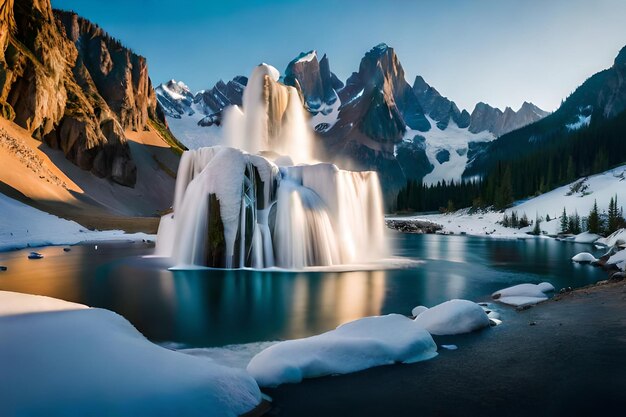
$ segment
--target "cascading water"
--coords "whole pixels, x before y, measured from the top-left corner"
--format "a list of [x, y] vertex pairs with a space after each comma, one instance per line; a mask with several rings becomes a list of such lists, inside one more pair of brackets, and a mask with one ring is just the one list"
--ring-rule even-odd
[[[172, 214], [164, 215], [159, 226], [156, 255], [172, 257], [178, 266], [203, 266], [233, 268], [249, 267], [258, 268], [278, 267], [291, 269], [367, 262], [384, 257], [386, 248], [382, 199], [378, 177], [375, 172], [352, 172], [340, 170], [333, 164], [312, 162], [312, 135], [306, 123], [302, 102], [298, 90], [278, 83], [278, 71], [267, 65], [260, 65], [253, 73], [243, 96], [243, 111], [236, 106], [227, 109], [224, 119], [224, 127], [229, 146], [206, 148], [184, 152], [179, 166]], [[263, 156], [255, 154], [270, 151]]]

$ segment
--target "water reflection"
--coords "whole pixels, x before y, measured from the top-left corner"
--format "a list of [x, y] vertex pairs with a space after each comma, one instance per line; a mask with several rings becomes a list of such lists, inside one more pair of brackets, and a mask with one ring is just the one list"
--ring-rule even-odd
[[27, 260], [28, 250], [0, 254], [0, 264], [8, 266], [10, 270], [0, 273], [0, 289], [46, 295], [117, 311], [128, 319], [149, 338], [156, 341], [172, 341], [193, 346], [208, 346], [303, 337], [329, 330], [342, 323], [365, 316], [392, 313], [408, 314], [418, 304], [430, 306], [454, 298], [486, 300], [493, 291], [516, 283], [550, 281], [558, 288], [582, 286], [606, 277], [602, 271], [587, 265], [572, 264], [570, 259], [576, 252], [594, 250], [588, 245], [568, 244], [551, 240], [503, 241], [456, 236], [393, 234], [397, 255], [425, 261], [408, 269], [378, 271], [293, 273], [211, 270], [171, 271], [157, 259], [141, 258], [153, 249], [145, 244], [105, 244], [76, 246], [66, 253], [59, 247], [43, 248], [44, 260]]

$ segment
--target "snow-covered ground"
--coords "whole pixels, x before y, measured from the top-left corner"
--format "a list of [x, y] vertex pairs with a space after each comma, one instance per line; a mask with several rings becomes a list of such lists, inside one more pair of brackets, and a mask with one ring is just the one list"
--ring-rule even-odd
[[106, 231], [91, 231], [73, 221], [69, 221], [44, 212], [24, 204], [0, 193], [0, 251], [30, 247], [53, 245], [74, 244], [85, 241], [154, 239], [154, 236], [143, 233], [127, 234], [122, 230]]
[[237, 416], [252, 410], [261, 400], [261, 394], [255, 381], [245, 371], [221, 366], [212, 361], [162, 348], [148, 341], [124, 318], [108, 310], [88, 308], [82, 305], [36, 296], [0, 291], [0, 415], [5, 416], [168, 416]]
[[[520, 217], [525, 214], [529, 220], [534, 221], [538, 215], [543, 220], [540, 225], [541, 231], [553, 236], [558, 233], [560, 228], [559, 217], [565, 208], [568, 215], [579, 214], [581, 218], [588, 215], [596, 201], [600, 212], [606, 212], [611, 198], [617, 195], [619, 207], [626, 205], [626, 164], [617, 168], [583, 179], [578, 180], [569, 185], [563, 186], [534, 198], [519, 202], [504, 213], [496, 212], [481, 212], [470, 214], [468, 208], [449, 214], [440, 214], [413, 216], [389, 216], [388, 219], [417, 219], [430, 221], [442, 225], [444, 233], [465, 233], [469, 235], [483, 236], [487, 235], [498, 238], [529, 238], [528, 232], [532, 230], [532, 226], [520, 229], [503, 227], [500, 223], [505, 213], [510, 216], [513, 211]], [[572, 193], [571, 189], [573, 185], [582, 181], [581, 191]], [[546, 215], [550, 217], [551, 221], [545, 221]]]
[[[437, 122], [428, 116], [426, 116], [432, 127], [428, 132], [424, 132], [408, 129], [404, 136], [404, 140], [411, 141], [417, 135], [425, 137], [426, 154], [430, 162], [434, 167], [433, 171], [426, 175], [423, 180], [425, 184], [434, 184], [442, 180], [448, 181], [452, 180], [459, 181], [468, 162], [468, 147], [470, 142], [488, 142], [494, 140], [495, 136], [491, 133], [487, 131], [474, 134], [470, 132], [467, 128], [459, 128], [452, 119], [445, 130], [440, 130], [437, 126]], [[449, 160], [445, 162], [441, 163], [437, 160], [436, 156], [439, 151], [445, 151], [449, 152]]]

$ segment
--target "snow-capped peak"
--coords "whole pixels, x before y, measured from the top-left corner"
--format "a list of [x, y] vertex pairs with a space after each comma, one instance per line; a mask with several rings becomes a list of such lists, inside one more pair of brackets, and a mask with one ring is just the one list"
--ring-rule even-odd
[[297, 57], [295, 63], [310, 62], [315, 58], [317, 57], [317, 53], [316, 50], [312, 50], [311, 52], [305, 53], [300, 54], [298, 58]]

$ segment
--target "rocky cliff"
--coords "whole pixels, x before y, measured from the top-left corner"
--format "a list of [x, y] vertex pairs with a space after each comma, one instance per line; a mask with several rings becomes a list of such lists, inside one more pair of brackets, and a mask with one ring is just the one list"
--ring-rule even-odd
[[417, 76], [413, 86], [413, 91], [424, 111], [430, 117], [437, 122], [437, 127], [441, 130], [445, 130], [452, 119], [460, 128], [467, 128], [470, 124], [470, 115], [466, 110], [460, 111], [456, 104], [447, 98], [442, 96], [436, 89], [428, 84], [421, 76]]
[[537, 121], [550, 114], [533, 104], [525, 101], [517, 112], [508, 107], [503, 111], [480, 101], [475, 107], [471, 115], [469, 127], [469, 131], [473, 133], [478, 133], [484, 131], [490, 131], [497, 137], [505, 134]]
[[11, 120], [31, 133], [33, 137], [61, 150], [70, 161], [100, 177], [107, 177], [120, 184], [133, 187], [136, 181], [137, 170], [124, 134], [124, 129], [141, 130], [146, 129], [149, 119], [159, 119], [156, 99], [148, 74], [145, 58], [134, 54], [95, 25], [73, 13], [52, 10], [49, 0], [3, 0], [0, 4], [0, 93], [0, 105], [3, 117]]
[[410, 86], [404, 78], [404, 71], [393, 49], [384, 44], [380, 44], [367, 52], [361, 61], [358, 72], [352, 74], [347, 81], [345, 87], [338, 92], [341, 100], [337, 121], [328, 131], [323, 133], [323, 142], [327, 150], [327, 157], [348, 168], [374, 170], [378, 171], [386, 194], [393, 195], [405, 183], [405, 177], [394, 155], [395, 145], [401, 142], [407, 126], [420, 130], [428, 130], [430, 126]]
[[288, 64], [284, 78], [284, 84], [293, 86], [301, 90], [305, 100], [305, 105], [308, 111], [313, 114], [320, 112], [327, 115], [332, 109], [332, 105], [337, 101], [337, 95], [335, 90], [342, 88], [343, 84], [330, 70], [330, 65], [326, 54], [318, 62], [317, 52], [314, 50], [306, 53], [302, 53]]

